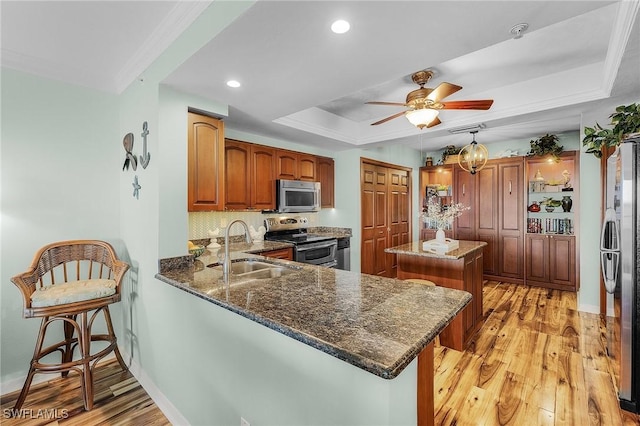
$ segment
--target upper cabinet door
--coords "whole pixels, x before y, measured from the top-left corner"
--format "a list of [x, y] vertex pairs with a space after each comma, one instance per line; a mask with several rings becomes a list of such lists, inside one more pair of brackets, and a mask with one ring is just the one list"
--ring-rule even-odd
[[316, 157], [313, 155], [302, 154], [298, 154], [297, 164], [298, 168], [298, 179], [305, 181], [317, 181], [316, 170]]
[[296, 180], [298, 172], [297, 161], [297, 155], [295, 152], [283, 150], [278, 150], [276, 159], [277, 165], [277, 179]]
[[251, 145], [243, 142], [227, 139], [225, 142], [225, 167], [226, 171], [225, 178], [225, 187], [226, 193], [225, 210], [242, 210], [250, 208], [251, 204], [250, 194], [251, 190], [251, 168], [250, 164], [251, 160]]
[[224, 175], [224, 125], [223, 121], [207, 116], [192, 113], [188, 113], [188, 211], [218, 211], [224, 209], [224, 187], [223, 183]]
[[317, 157], [317, 162], [316, 167], [318, 180], [321, 184], [321, 208], [331, 208], [335, 207], [334, 192], [334, 161], [332, 158], [322, 157]]
[[275, 209], [276, 189], [275, 179], [276, 149], [270, 147], [258, 145], [251, 145], [251, 197], [250, 208], [260, 210], [270, 210]]
[[277, 150], [277, 156], [276, 160], [277, 166], [277, 179], [317, 181], [316, 170], [316, 157], [313, 155], [284, 150]]

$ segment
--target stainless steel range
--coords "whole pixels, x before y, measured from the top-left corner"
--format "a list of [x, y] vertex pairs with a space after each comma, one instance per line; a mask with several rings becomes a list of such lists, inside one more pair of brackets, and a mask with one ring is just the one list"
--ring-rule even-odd
[[305, 263], [328, 267], [335, 267], [337, 264], [337, 238], [307, 233], [308, 221], [307, 217], [297, 216], [286, 216], [282, 217], [265, 219], [265, 226], [267, 230], [265, 236], [265, 240], [276, 241], [282, 241], [292, 243], [294, 247], [293, 253], [295, 261]]

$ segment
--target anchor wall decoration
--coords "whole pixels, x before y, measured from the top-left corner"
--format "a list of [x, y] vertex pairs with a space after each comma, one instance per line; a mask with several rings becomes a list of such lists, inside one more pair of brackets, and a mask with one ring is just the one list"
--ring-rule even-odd
[[150, 161], [150, 154], [147, 150], [147, 135], [149, 134], [148, 127], [148, 123], [145, 121], [143, 124], [143, 131], [141, 135], [143, 139], [143, 155], [139, 156], [140, 164], [142, 165], [143, 169], [146, 169]]
[[[132, 171], [136, 171], [138, 163], [139, 162], [144, 170], [149, 164], [151, 156], [147, 148], [147, 137], [150, 133], [148, 129], [148, 122], [144, 120], [142, 127], [143, 130], [141, 134], [143, 141], [143, 154], [139, 156], [133, 154], [134, 137], [133, 133], [127, 133], [124, 137], [122, 142], [126, 153], [125, 159], [122, 170], [128, 170], [131, 165]], [[133, 195], [137, 200], [139, 197], [139, 192], [141, 188], [138, 181], [138, 176], [136, 175], [132, 184], [134, 189]]]

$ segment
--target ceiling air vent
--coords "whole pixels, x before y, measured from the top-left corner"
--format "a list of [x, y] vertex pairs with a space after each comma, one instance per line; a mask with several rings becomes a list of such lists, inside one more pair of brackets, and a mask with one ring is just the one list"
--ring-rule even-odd
[[486, 128], [486, 124], [484, 123], [480, 123], [475, 125], [465, 126], [451, 129], [447, 130], [452, 134], [469, 133], [469, 132], [478, 131]]

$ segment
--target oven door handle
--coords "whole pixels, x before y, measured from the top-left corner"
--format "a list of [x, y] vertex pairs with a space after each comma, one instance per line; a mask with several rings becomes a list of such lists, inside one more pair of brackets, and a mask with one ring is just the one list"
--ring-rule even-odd
[[316, 266], [321, 266], [329, 268], [335, 268], [338, 264], [337, 260], [333, 260], [335, 261], [332, 261], [318, 265]]
[[336, 249], [337, 247], [337, 240], [331, 240], [327, 241], [323, 241], [312, 243], [304, 244], [300, 244], [296, 246], [296, 251], [299, 252], [303, 252], [320, 248], [332, 247], [333, 245]]

